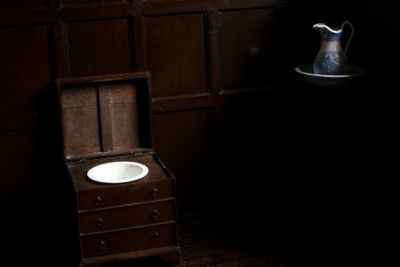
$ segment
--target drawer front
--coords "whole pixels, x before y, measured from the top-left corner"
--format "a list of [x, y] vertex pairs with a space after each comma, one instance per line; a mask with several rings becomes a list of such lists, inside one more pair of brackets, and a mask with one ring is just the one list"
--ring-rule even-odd
[[174, 224], [167, 224], [159, 226], [140, 228], [129, 230], [124, 230], [107, 233], [89, 235], [81, 237], [83, 258], [88, 258], [116, 254], [131, 252], [141, 250], [157, 248], [166, 246], [175, 245], [174, 239], [175, 235]]
[[115, 206], [138, 202], [152, 201], [172, 197], [174, 196], [173, 184], [171, 180], [167, 180], [163, 181], [160, 181], [156, 183], [136, 184], [127, 184], [101, 189], [86, 191], [80, 191], [78, 195], [78, 204], [81, 211]]
[[149, 204], [116, 208], [94, 212], [84, 212], [79, 215], [79, 220], [81, 233], [87, 233], [111, 230], [121, 228], [126, 228], [136, 226], [160, 223], [160, 222], [173, 221], [175, 216], [174, 211], [174, 201], [164, 201]]

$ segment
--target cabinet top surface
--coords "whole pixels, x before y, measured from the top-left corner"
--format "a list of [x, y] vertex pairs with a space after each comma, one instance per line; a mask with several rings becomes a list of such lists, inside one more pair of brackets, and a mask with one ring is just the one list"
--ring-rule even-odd
[[[124, 187], [128, 185], [141, 185], [166, 180], [171, 178], [169, 173], [157, 159], [154, 153], [147, 153], [149, 154], [133, 155], [125, 155], [102, 158], [87, 160], [84, 161], [68, 162], [67, 165], [68, 170], [73, 182], [76, 191], [94, 190], [98, 189], [113, 188]], [[91, 180], [87, 176], [88, 170], [97, 165], [110, 162], [114, 162], [116, 161], [130, 161], [140, 163], [148, 167], [149, 171], [146, 176], [138, 180], [126, 183], [114, 184], [99, 183]]]

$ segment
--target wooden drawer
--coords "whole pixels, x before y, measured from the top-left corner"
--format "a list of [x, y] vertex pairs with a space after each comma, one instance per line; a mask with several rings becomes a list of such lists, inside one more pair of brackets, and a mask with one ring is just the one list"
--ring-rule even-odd
[[116, 206], [130, 204], [132, 203], [153, 201], [162, 199], [174, 197], [173, 182], [166, 178], [165, 180], [154, 183], [137, 184], [133, 183], [130, 185], [125, 184], [123, 185], [117, 185], [114, 187], [106, 187], [103, 189], [97, 189], [85, 191], [80, 191], [78, 194], [78, 209], [81, 211]]
[[128, 206], [125, 207], [108, 209], [94, 212], [84, 212], [79, 215], [80, 233], [87, 233], [111, 230], [136, 226], [160, 223], [161, 222], [173, 221], [175, 216], [174, 211], [174, 201], [162, 201], [164, 202], [159, 202], [142, 205]]
[[82, 250], [83, 259], [84, 258], [98, 257], [108, 255], [124, 253], [156, 248], [167, 246], [175, 245], [175, 227], [173, 223], [156, 226], [117, 231], [99, 234], [92, 234], [81, 236]]

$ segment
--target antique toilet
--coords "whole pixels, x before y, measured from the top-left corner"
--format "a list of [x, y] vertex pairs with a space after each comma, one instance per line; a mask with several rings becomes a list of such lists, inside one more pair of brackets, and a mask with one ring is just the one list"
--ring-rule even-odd
[[144, 72], [118, 75], [96, 76], [63, 80], [58, 80], [57, 84], [66, 170], [72, 181], [75, 195], [76, 218], [79, 240], [79, 266], [98, 266], [104, 263], [157, 255], [172, 264], [179, 263], [179, 249], [176, 236], [175, 179], [152, 148], [150, 74]]

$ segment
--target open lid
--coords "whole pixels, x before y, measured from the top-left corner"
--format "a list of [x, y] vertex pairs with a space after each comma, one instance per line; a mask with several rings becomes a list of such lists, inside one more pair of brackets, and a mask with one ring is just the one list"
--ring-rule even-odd
[[74, 160], [106, 156], [117, 154], [128, 154], [140, 150], [152, 148], [151, 115], [150, 74], [146, 72], [77, 78], [56, 81], [58, 91], [65, 160]]

